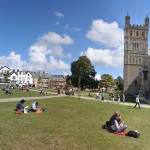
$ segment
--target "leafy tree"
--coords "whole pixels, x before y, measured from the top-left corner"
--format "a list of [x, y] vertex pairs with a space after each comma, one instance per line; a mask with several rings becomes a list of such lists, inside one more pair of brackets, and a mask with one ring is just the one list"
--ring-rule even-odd
[[67, 75], [66, 84], [67, 82], [67, 87], [72, 87], [72, 83], [71, 76]]
[[123, 90], [123, 80], [121, 76], [118, 76], [116, 80], [115, 78], [116, 86], [117, 86], [119, 90]]
[[73, 85], [77, 86], [81, 86], [81, 88], [83, 88], [89, 86], [91, 80], [95, 77], [96, 73], [96, 72], [93, 65], [91, 63], [89, 59], [90, 58], [88, 58], [85, 56], [80, 56], [78, 60], [71, 63], [71, 69], [72, 75], [71, 77]]
[[101, 88], [104, 87], [106, 88], [107, 91], [107, 88], [115, 85], [115, 81], [113, 79], [112, 75], [107, 74], [103, 74], [101, 77], [101, 79], [99, 83], [99, 85]]

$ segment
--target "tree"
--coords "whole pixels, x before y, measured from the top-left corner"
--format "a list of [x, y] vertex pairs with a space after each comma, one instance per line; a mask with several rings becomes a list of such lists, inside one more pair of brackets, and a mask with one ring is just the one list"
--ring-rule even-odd
[[104, 87], [106, 88], [106, 91], [108, 87], [111, 87], [115, 85], [115, 81], [113, 79], [112, 75], [107, 74], [103, 74], [101, 77], [101, 79], [99, 83], [99, 85], [101, 88]]
[[73, 85], [77, 86], [81, 86], [81, 88], [83, 88], [89, 86], [91, 79], [93, 79], [95, 77], [96, 73], [96, 72], [93, 65], [92, 66], [90, 59], [85, 56], [80, 56], [78, 60], [71, 63], [71, 69], [72, 75], [71, 77]]
[[72, 85], [71, 76], [67, 75], [66, 81], [67, 85], [67, 87], [71, 87], [72, 89]]
[[119, 90], [123, 90], [123, 80], [121, 76], [118, 76], [116, 80], [115, 78], [116, 86], [117, 86]]

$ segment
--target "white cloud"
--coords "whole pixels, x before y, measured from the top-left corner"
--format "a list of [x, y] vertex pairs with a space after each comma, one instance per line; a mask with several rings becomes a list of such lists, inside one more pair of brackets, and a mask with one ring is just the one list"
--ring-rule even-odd
[[[87, 50], [81, 52], [80, 55], [86, 55], [91, 61], [93, 65], [102, 66], [108, 66], [118, 68], [123, 66], [123, 60], [124, 50], [123, 46], [124, 40], [124, 33], [122, 29], [118, 26], [117, 22], [108, 23], [103, 21], [104, 20], [95, 20], [92, 22], [92, 26], [90, 30], [86, 33], [87, 38], [95, 42], [105, 45], [105, 47], [109, 47], [106, 49], [100, 49], [102, 48], [97, 49], [89, 47]], [[111, 50], [110, 48], [111, 46]]]
[[62, 70], [66, 70], [66, 71], [70, 69], [70, 66], [62, 61], [61, 60], [57, 60], [52, 56], [50, 56], [50, 65], [49, 69], [55, 70], [56, 68]]
[[124, 31], [120, 28], [119, 27], [117, 22], [108, 23], [103, 21], [104, 20], [95, 20], [92, 22], [92, 26], [91, 28], [87, 33], [86, 35], [88, 39], [89, 39], [98, 43], [103, 44], [106, 46], [112, 47], [115, 48], [123, 44], [124, 35]]
[[64, 54], [63, 50], [63, 46], [69, 45], [73, 43], [73, 40], [67, 35], [62, 36], [54, 32], [50, 32], [38, 38], [37, 42], [34, 43], [29, 49], [29, 61], [27, 62], [22, 60], [21, 55], [17, 54], [14, 53], [16, 52], [11, 52], [9, 56], [1, 56], [0, 59], [0, 66], [5, 66], [5, 65], [13, 69], [27, 70], [36, 71], [43, 70], [47, 71], [52, 70], [57, 70], [68, 71], [70, 70], [70, 66], [66, 63], [59, 59], [66, 58], [71, 58], [71, 54], [70, 53], [66, 54]]
[[117, 49], [115, 50], [104, 49], [106, 50], [100, 49], [89, 48], [85, 51], [83, 51], [79, 54], [81, 55], [85, 55], [89, 58], [93, 65], [102, 66], [109, 66], [118, 68], [119, 67], [123, 65], [123, 48], [122, 46]]
[[29, 51], [30, 61], [30, 65], [35, 67], [34, 68], [34, 69], [37, 68], [37, 70], [46, 69], [46, 70], [51, 69], [69, 70], [70, 68], [70, 66], [62, 61], [63, 60], [58, 60], [54, 57], [63, 58], [61, 57], [71, 58], [71, 54], [64, 54], [63, 51], [63, 46], [65, 45], [69, 45], [73, 43], [73, 40], [67, 35], [61, 36], [58, 34], [54, 32], [50, 32], [46, 34], [45, 34], [39, 38], [35, 44], [30, 47]]
[[79, 32], [81, 30], [78, 28], [73, 28], [73, 30]]
[[59, 12], [55, 12], [55, 15], [60, 18], [64, 17], [64, 14]]
[[100, 80], [101, 80], [101, 75], [99, 74], [98, 73], [95, 77], [95, 79]]
[[62, 58], [63, 57], [71, 58], [71, 54], [65, 54], [64, 55], [62, 46], [65, 45], [69, 45], [73, 43], [73, 41], [69, 36], [65, 35], [62, 37], [58, 34], [57, 34], [54, 32], [50, 32], [46, 34], [45, 34], [39, 38], [37, 42], [32, 46], [30, 47], [29, 51], [30, 61], [37, 62], [35, 61], [45, 62], [47, 61], [47, 57], [50, 55], [54, 55], [53, 56]]
[[18, 68], [23, 70], [26, 66], [27, 64], [27, 62], [22, 60], [21, 59], [21, 55], [16, 54], [14, 53], [16, 52], [12, 51], [9, 56], [5, 57], [7, 56], [0, 56], [0, 66], [8, 66], [13, 69], [18, 69]]

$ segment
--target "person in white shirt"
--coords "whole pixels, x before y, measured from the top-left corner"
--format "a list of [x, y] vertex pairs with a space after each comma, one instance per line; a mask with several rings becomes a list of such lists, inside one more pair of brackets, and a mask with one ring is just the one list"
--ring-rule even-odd
[[140, 110], [140, 99], [138, 94], [136, 97], [136, 103], [134, 107], [135, 109], [138, 104], [139, 108]]
[[39, 103], [37, 102], [33, 102], [30, 108], [30, 111], [32, 111], [36, 112], [39, 108], [38, 107]]

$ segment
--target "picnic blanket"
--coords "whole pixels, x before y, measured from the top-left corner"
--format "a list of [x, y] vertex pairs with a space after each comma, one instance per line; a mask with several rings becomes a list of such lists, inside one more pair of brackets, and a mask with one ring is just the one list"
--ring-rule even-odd
[[121, 132], [113, 132], [114, 134], [119, 135], [125, 135], [129, 132], [123, 131]]

